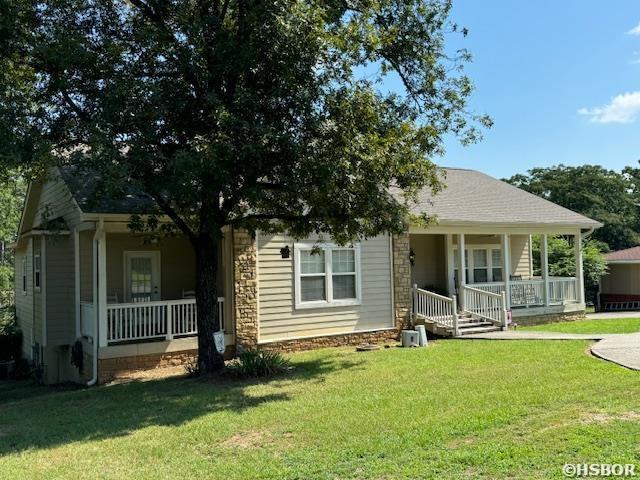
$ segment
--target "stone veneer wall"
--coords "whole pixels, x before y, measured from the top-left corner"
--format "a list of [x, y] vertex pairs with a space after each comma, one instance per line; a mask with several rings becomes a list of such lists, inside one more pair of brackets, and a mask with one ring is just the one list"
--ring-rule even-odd
[[233, 250], [235, 325], [235, 343], [239, 349], [257, 346], [258, 336], [257, 275], [257, 249], [255, 239], [247, 230], [233, 230]]
[[553, 314], [538, 315], [521, 317], [514, 317], [513, 322], [520, 326], [524, 326], [539, 325], [551, 323], [571, 321], [581, 320], [586, 317], [586, 311], [572, 311], [574, 312], [569, 312]]
[[389, 329], [380, 331], [344, 334], [331, 335], [308, 338], [287, 340], [283, 341], [269, 343], [260, 345], [260, 349], [267, 350], [275, 350], [283, 352], [292, 352], [320, 348], [335, 347], [359, 344], [364, 343], [377, 343], [393, 341], [397, 339], [398, 335], [396, 329]]
[[119, 378], [127, 377], [129, 373], [142, 370], [151, 370], [157, 368], [161, 368], [185, 365], [189, 363], [195, 363], [197, 356], [197, 349], [180, 351], [124, 357], [101, 359], [98, 362], [99, 383], [104, 383]]
[[410, 238], [408, 233], [393, 236], [393, 263], [394, 295], [395, 323], [398, 335], [402, 329], [409, 327], [411, 323], [410, 315], [411, 307], [411, 267], [409, 258], [410, 250]]

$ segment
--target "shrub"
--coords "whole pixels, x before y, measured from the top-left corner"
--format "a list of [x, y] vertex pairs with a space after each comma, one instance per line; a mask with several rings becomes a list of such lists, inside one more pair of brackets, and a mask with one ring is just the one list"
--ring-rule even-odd
[[20, 360], [22, 353], [22, 333], [17, 325], [15, 317], [11, 309], [0, 309], [0, 361], [15, 360]]
[[228, 363], [227, 368], [228, 373], [234, 377], [243, 378], [268, 377], [287, 372], [291, 370], [292, 368], [289, 362], [281, 353], [261, 350], [247, 350], [239, 355], [239, 357]]

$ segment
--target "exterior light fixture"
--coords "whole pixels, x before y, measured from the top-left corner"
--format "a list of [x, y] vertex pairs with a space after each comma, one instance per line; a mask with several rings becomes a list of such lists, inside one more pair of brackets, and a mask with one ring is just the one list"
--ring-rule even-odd
[[412, 248], [410, 249], [409, 258], [411, 266], [414, 266], [415, 264], [415, 260], [416, 256], [414, 251]]
[[280, 249], [281, 258], [284, 259], [289, 259], [290, 257], [290, 248], [287, 244], [286, 246]]

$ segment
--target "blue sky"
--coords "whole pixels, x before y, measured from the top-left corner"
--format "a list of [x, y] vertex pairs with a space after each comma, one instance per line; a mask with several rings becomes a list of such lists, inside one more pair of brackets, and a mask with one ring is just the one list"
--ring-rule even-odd
[[471, 31], [465, 40], [453, 39], [451, 46], [464, 45], [475, 57], [466, 70], [477, 87], [470, 105], [474, 112], [490, 114], [496, 123], [480, 144], [462, 147], [452, 140], [447, 142], [447, 155], [437, 162], [442, 165], [474, 168], [498, 177], [505, 177], [537, 166], [595, 164], [618, 170], [627, 165], [636, 165], [640, 157], [640, 0], [538, 0], [534, 1], [484, 0], [455, 0], [451, 19]]

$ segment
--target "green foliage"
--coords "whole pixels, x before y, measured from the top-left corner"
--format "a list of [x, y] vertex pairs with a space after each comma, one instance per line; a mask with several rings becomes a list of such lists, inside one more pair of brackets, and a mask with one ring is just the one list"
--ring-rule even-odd
[[[0, 171], [20, 167], [32, 174], [51, 164], [75, 166], [99, 174], [98, 196], [124, 197], [134, 189], [156, 202], [151, 217], [165, 214], [192, 243], [198, 263], [197, 295], [200, 341], [208, 343], [219, 326], [215, 307], [217, 247], [224, 226], [287, 233], [300, 238], [319, 231], [343, 244], [358, 238], [403, 231], [410, 214], [407, 202], [423, 187], [438, 191], [442, 180], [433, 160], [444, 151], [444, 137], [453, 136], [465, 144], [479, 140], [479, 128], [490, 127], [491, 119], [469, 113], [467, 106], [472, 86], [462, 67], [471, 59], [468, 51], [445, 49], [445, 36], [468, 33], [449, 20], [450, 0], [316, 1], [176, 0], [61, 0], [45, 1], [16, 0], [0, 3]], [[214, 349], [200, 349], [209, 371], [224, 365]], [[400, 80], [398, 91], [388, 92], [382, 84], [389, 77]], [[145, 219], [146, 226], [159, 223]]]
[[247, 350], [241, 354], [227, 365], [227, 372], [234, 377], [243, 378], [269, 377], [290, 371], [291, 367], [290, 363], [280, 352], [260, 350]]
[[[14, 270], [12, 266], [8, 265], [0, 265], [0, 292], [12, 291], [14, 287]], [[0, 293], [0, 305], [4, 305], [4, 302], [2, 300], [2, 293]]]
[[[224, 225], [287, 231], [299, 236], [320, 230], [344, 242], [356, 237], [403, 229], [408, 208], [386, 193], [394, 184], [410, 196], [423, 186], [440, 189], [440, 181], [432, 159], [443, 152], [443, 137], [450, 133], [466, 144], [479, 138], [478, 126], [491, 126], [490, 118], [469, 114], [466, 106], [473, 87], [462, 66], [471, 58], [465, 49], [451, 55], [445, 48], [445, 36], [468, 33], [449, 21], [450, 2], [441, 0], [378, 1], [272, 2], [170, 0], [165, 2], [60, 0], [49, 2], [16, 1], [3, 4], [1, 67], [3, 71], [0, 105], [5, 113], [6, 144], [11, 146], [4, 165], [41, 166], [46, 161], [71, 162], [101, 173], [103, 192], [118, 197], [132, 185], [156, 200], [158, 212], [169, 215], [180, 229], [195, 242], [198, 235], [218, 235]], [[383, 92], [382, 81], [393, 75], [403, 87], [394, 93]]]
[[424, 349], [384, 349], [363, 355], [350, 348], [315, 350], [292, 355], [295, 373], [271, 382], [206, 381], [178, 378], [129, 383], [85, 390], [39, 387], [30, 382], [0, 382], [2, 438], [0, 442], [0, 479], [126, 478], [156, 480], [172, 478], [241, 480], [324, 479], [514, 479], [562, 479], [562, 464], [585, 462], [638, 463], [639, 412], [638, 373], [590, 356], [587, 341], [522, 341], [443, 341]]
[[562, 322], [533, 326], [524, 326], [518, 327], [518, 330], [527, 330], [587, 334], [623, 334], [640, 332], [640, 318], [615, 318], [611, 319], [592, 319]]
[[[592, 239], [588, 239], [582, 244], [583, 269], [586, 301], [595, 303], [600, 278], [607, 272], [607, 268], [603, 253], [607, 251], [607, 246], [602, 242]], [[576, 272], [574, 244], [567, 238], [549, 236], [548, 243], [549, 275], [554, 276], [575, 276]], [[534, 274], [541, 275], [541, 236], [533, 236], [532, 247]]]
[[13, 309], [0, 309], [0, 361], [13, 360], [19, 360], [22, 353], [22, 333], [17, 325]]
[[639, 170], [628, 167], [621, 173], [591, 165], [573, 166], [558, 165], [550, 167], [530, 169], [527, 174], [515, 175], [506, 181], [516, 186], [602, 223], [603, 227], [593, 232], [593, 238], [602, 241], [613, 251], [637, 245], [640, 241], [640, 190], [638, 190], [637, 174]]

